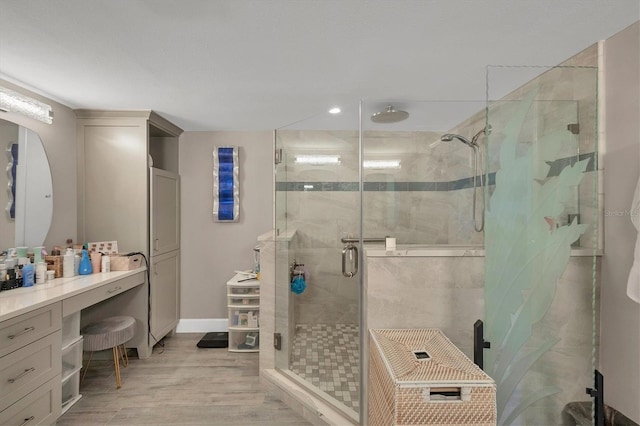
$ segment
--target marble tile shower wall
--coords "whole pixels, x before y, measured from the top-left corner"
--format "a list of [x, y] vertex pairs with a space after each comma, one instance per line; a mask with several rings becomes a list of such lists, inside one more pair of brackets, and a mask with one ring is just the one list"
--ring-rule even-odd
[[[277, 176], [276, 192], [285, 192], [286, 208], [277, 211], [277, 222], [298, 230], [299, 246], [297, 256], [310, 269], [311, 277], [307, 291], [296, 297], [296, 318], [299, 323], [333, 323], [337, 321], [357, 322], [357, 279], [343, 278], [341, 271], [341, 238], [348, 235], [357, 236], [359, 231], [358, 160], [358, 131], [302, 131], [286, 130], [277, 132], [278, 145], [285, 150], [286, 176]], [[473, 194], [471, 179], [473, 172], [471, 150], [462, 144], [454, 142], [431, 145], [445, 132], [384, 132], [365, 131], [363, 138], [365, 160], [396, 159], [401, 160], [401, 168], [390, 170], [364, 170], [363, 225], [365, 237], [395, 236], [399, 244], [483, 244], [483, 233], [474, 232], [471, 217]], [[491, 103], [489, 114], [493, 132], [488, 141], [487, 154], [489, 172], [497, 170], [499, 146], [500, 133], [511, 114], [512, 101], [521, 98], [535, 86], [538, 90], [538, 99], [531, 118], [521, 134], [522, 138], [532, 140], [548, 133], [564, 129], [567, 143], [562, 147], [557, 163], [551, 169], [560, 170], [559, 166], [586, 157], [592, 159], [585, 177], [567, 202], [559, 220], [566, 223], [569, 213], [579, 213], [581, 223], [596, 223], [599, 214], [595, 182], [598, 172], [595, 167], [596, 149], [596, 69], [598, 50], [595, 44], [561, 64], [562, 68], [550, 69], [500, 100]], [[300, 165], [295, 163], [295, 154], [340, 154], [340, 165], [327, 166]], [[485, 110], [479, 112], [448, 131], [470, 137], [485, 126]], [[591, 227], [580, 239], [581, 247], [593, 247], [597, 238]], [[575, 135], [566, 130], [566, 125], [580, 123], [579, 133]]]
[[[276, 221], [297, 232], [296, 258], [311, 272], [306, 292], [295, 296], [296, 324], [324, 324], [358, 323], [358, 278], [347, 278], [342, 275], [341, 263], [342, 237], [358, 236], [360, 231], [360, 199], [358, 191], [358, 142], [356, 133], [335, 131], [279, 131], [279, 144], [285, 150], [286, 176], [278, 176], [277, 191], [286, 192], [286, 217], [283, 208]], [[400, 169], [365, 170], [363, 204], [363, 229], [366, 237], [395, 236], [399, 244], [482, 244], [482, 235], [472, 230], [471, 213], [473, 190], [469, 188], [472, 172], [469, 149], [461, 144], [441, 144], [433, 148], [429, 145], [438, 139], [441, 132], [366, 132], [364, 136], [365, 160], [388, 159], [400, 159]], [[340, 165], [300, 165], [295, 162], [295, 154], [325, 154], [331, 152], [340, 155]]]
[[[367, 269], [367, 328], [422, 328], [435, 327], [441, 329], [450, 340], [469, 357], [473, 359], [473, 324], [476, 319], [484, 318], [484, 257], [368, 257], [365, 264]], [[567, 402], [584, 400], [584, 388], [590, 385], [593, 369], [591, 356], [598, 353], [599, 335], [596, 329], [595, 353], [592, 346], [592, 314], [599, 323], [599, 302], [600, 288], [592, 295], [593, 258], [589, 257], [572, 257], [558, 282], [555, 297], [544, 318], [532, 325], [531, 336], [525, 345], [525, 353], [530, 353], [554, 337], [560, 340], [530, 368], [517, 388], [516, 393], [523, 396], [514, 400], [519, 401], [546, 386], [556, 386], [561, 390], [559, 394], [541, 400], [524, 412], [522, 424], [545, 425], [560, 425], [562, 409]], [[592, 313], [592, 299], [595, 295], [596, 311]], [[596, 271], [599, 283], [600, 263], [598, 259]], [[499, 342], [492, 342], [493, 347], [499, 346]]]
[[[530, 122], [529, 131], [540, 135], [554, 131], [565, 131], [567, 124], [579, 123], [579, 134], [571, 135], [567, 129], [566, 138], [567, 142], [558, 156], [566, 161], [591, 157], [588, 170], [572, 197], [567, 204], [560, 220], [566, 222], [568, 213], [579, 213], [581, 223], [597, 224], [602, 214], [601, 202], [602, 194], [597, 193], [597, 181], [601, 176], [601, 165], [596, 165], [597, 151], [597, 81], [598, 45], [594, 44], [563, 62], [556, 68], [551, 68], [512, 92], [489, 104], [489, 121], [494, 129], [488, 140], [489, 171], [495, 170], [499, 167], [498, 160], [500, 132], [512, 112], [508, 108], [514, 100], [521, 99], [534, 88], [538, 90], [536, 106], [532, 114], [533, 118]], [[460, 123], [452, 132], [470, 136], [486, 125], [486, 112], [482, 110]], [[581, 247], [591, 248], [597, 245], [597, 236], [592, 226], [582, 236], [579, 243]], [[514, 66], [500, 71], [509, 73], [511, 77], [520, 70]], [[494, 74], [490, 70], [490, 90], [493, 82], [491, 76], [495, 75], [494, 80], [498, 78], [499, 72]]]

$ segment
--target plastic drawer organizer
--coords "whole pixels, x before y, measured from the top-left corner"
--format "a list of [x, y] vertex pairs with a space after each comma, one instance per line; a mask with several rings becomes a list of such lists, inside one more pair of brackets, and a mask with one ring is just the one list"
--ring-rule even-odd
[[259, 352], [259, 323], [260, 301], [260, 281], [253, 278], [249, 275], [239, 273], [227, 282], [227, 301], [229, 324], [228, 322], [229, 339], [228, 350], [232, 352]]
[[83, 348], [83, 338], [80, 334], [80, 312], [77, 312], [63, 318], [62, 335], [62, 373], [61, 377], [62, 387], [62, 412], [63, 414], [83, 396], [79, 392], [79, 386], [80, 372], [82, 368]]
[[374, 425], [496, 425], [495, 382], [459, 350], [439, 329], [370, 329], [369, 410], [369, 424]]

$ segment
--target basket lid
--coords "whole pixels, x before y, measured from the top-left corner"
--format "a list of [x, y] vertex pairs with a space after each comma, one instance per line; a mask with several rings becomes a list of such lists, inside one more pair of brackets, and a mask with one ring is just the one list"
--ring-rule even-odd
[[388, 370], [399, 384], [434, 382], [441, 383], [494, 384], [493, 380], [450, 341], [439, 329], [433, 328], [425, 329], [371, 329], [370, 333], [373, 341], [381, 352]]

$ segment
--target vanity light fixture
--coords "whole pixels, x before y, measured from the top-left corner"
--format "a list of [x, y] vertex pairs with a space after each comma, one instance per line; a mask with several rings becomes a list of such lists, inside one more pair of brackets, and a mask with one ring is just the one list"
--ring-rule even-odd
[[53, 112], [51, 106], [27, 96], [4, 87], [0, 86], [0, 110], [6, 112], [13, 112], [22, 114], [26, 116], [48, 124], [52, 123]]
[[295, 163], [299, 164], [322, 165], [336, 165], [340, 164], [340, 155], [296, 155], [295, 159]]
[[393, 160], [364, 160], [363, 167], [369, 169], [401, 169], [401, 161], [397, 159]]

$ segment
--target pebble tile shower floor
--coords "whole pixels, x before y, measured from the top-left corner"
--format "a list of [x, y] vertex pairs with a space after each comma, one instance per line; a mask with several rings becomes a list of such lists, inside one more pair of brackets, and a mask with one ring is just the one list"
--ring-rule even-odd
[[357, 412], [359, 408], [359, 396], [358, 392], [359, 380], [359, 340], [358, 325], [344, 324], [330, 325], [324, 324], [308, 325], [297, 325], [293, 345], [291, 371]]

